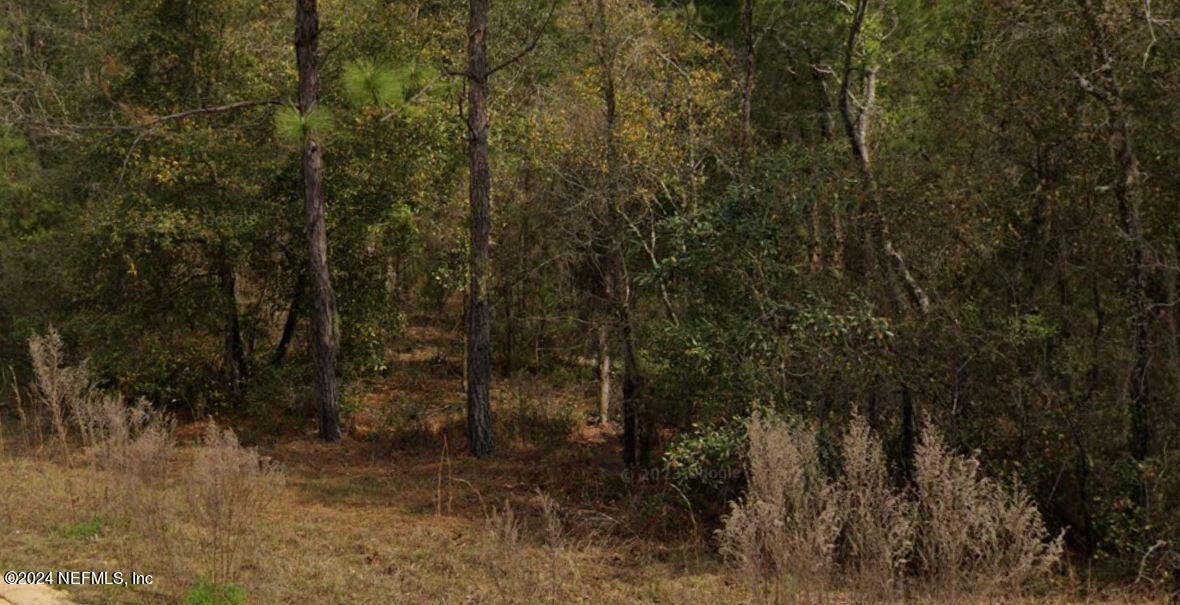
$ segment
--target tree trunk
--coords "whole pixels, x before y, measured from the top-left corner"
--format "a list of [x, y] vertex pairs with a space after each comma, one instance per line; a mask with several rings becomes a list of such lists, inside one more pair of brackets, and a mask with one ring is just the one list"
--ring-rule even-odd
[[598, 359], [599, 397], [599, 423], [604, 426], [609, 425], [609, 411], [612, 387], [611, 382], [611, 364], [609, 340], [609, 329], [607, 324], [604, 320], [598, 327]]
[[[339, 341], [337, 330], [334, 294], [330, 278], [326, 229], [322, 149], [314, 133], [308, 133], [304, 140], [302, 160], [309, 253], [308, 270], [312, 288], [312, 334], [311, 343], [314, 365], [316, 399], [319, 411], [319, 431], [321, 439], [332, 442], [341, 440], [339, 395], [336, 369]], [[299, 80], [299, 107], [301, 115], [306, 116], [316, 108], [319, 81], [318, 66], [318, 36], [320, 32], [316, 0], [297, 0], [295, 42]]]
[[742, 67], [741, 110], [742, 120], [739, 145], [739, 168], [742, 179], [749, 179], [752, 138], [752, 125], [751, 120], [755, 70], [755, 39], [753, 29], [753, 22], [754, 0], [741, 0], [742, 49]]
[[487, 283], [490, 253], [491, 214], [490, 199], [491, 183], [488, 140], [489, 124], [488, 104], [489, 90], [489, 70], [487, 52], [487, 39], [489, 0], [470, 0], [468, 34], [468, 131], [470, 174], [470, 278], [467, 329], [467, 423], [470, 453], [479, 459], [493, 454], [490, 401], [491, 367], [490, 312]]
[[1148, 279], [1149, 251], [1142, 226], [1138, 163], [1133, 149], [1131, 127], [1121, 88], [1114, 70], [1115, 61], [1109, 46], [1110, 34], [1103, 19], [1101, 3], [1096, 7], [1091, 0], [1078, 0], [1090, 39], [1097, 68], [1094, 72], [1095, 84], [1082, 79], [1083, 87], [1100, 101], [1107, 113], [1109, 134], [1108, 144], [1117, 175], [1113, 188], [1122, 234], [1126, 240], [1128, 272], [1126, 287], [1131, 309], [1132, 337], [1131, 341], [1132, 365], [1129, 380], [1128, 407], [1128, 450], [1133, 459], [1141, 462], [1148, 456], [1150, 443], [1150, 424], [1147, 386], [1149, 359], [1149, 327], [1150, 299]]
[[624, 350], [623, 405], [624, 427], [623, 444], [624, 448], [623, 453], [624, 463], [630, 467], [645, 467], [649, 465], [654, 433], [654, 422], [646, 401], [646, 378], [639, 363], [632, 326], [629, 301], [624, 301], [626, 307], [622, 324]]
[[300, 308], [303, 304], [304, 290], [306, 286], [306, 273], [300, 272], [298, 276], [287, 312], [282, 332], [279, 341], [276, 346], [271, 362], [273, 366], [281, 365], [286, 356], [298, 322], [298, 316]]
[[618, 322], [624, 355], [622, 398], [621, 404], [623, 421], [622, 449], [624, 464], [630, 467], [647, 464], [650, 450], [650, 419], [643, 404], [645, 379], [639, 363], [635, 342], [630, 281], [626, 268], [626, 257], [623, 242], [625, 236], [623, 200], [620, 191], [620, 159], [615, 135], [618, 121], [614, 63], [615, 51], [610, 42], [605, 0], [595, 0], [594, 27], [598, 34], [597, 58], [602, 72], [601, 91], [604, 108], [604, 140], [606, 168], [607, 172], [604, 185], [606, 201], [605, 213], [608, 247], [600, 264], [603, 275], [604, 297]]
[[873, 168], [868, 139], [876, 87], [876, 68], [870, 68], [866, 73], [863, 84], [863, 101], [859, 109], [854, 109], [851, 90], [854, 68], [854, 57], [866, 16], [869, 0], [858, 0], [845, 49], [843, 76], [839, 101], [839, 107], [851, 150], [861, 174], [864, 202], [860, 216], [868, 220], [869, 232], [865, 235], [866, 247], [865, 271], [878, 262], [883, 263], [883, 272], [893, 277], [887, 287], [891, 289], [900, 285], [908, 296], [909, 302], [922, 316], [929, 310], [929, 298], [910, 271], [902, 254], [894, 247], [888, 223], [883, 212], [881, 196]]
[[[839, 107], [847, 138], [861, 176], [863, 201], [858, 216], [860, 225], [867, 227], [864, 238], [863, 274], [867, 282], [872, 273], [870, 268], [878, 264], [887, 281], [885, 287], [895, 315], [901, 314], [906, 306], [910, 306], [921, 316], [928, 315], [930, 301], [925, 292], [909, 270], [904, 258], [893, 244], [873, 166], [869, 143], [869, 135], [876, 88], [876, 67], [870, 67], [864, 75], [862, 97], [859, 108], [854, 108], [851, 89], [854, 72], [854, 59], [867, 14], [869, 0], [857, 0], [845, 48]], [[902, 450], [901, 468], [907, 480], [912, 477], [914, 446], [917, 440], [917, 411], [908, 385], [901, 381], [901, 423], [899, 439]]]
[[227, 380], [231, 390], [235, 395], [240, 392], [241, 382], [248, 374], [242, 338], [236, 296], [236, 280], [233, 267], [223, 253], [217, 263], [219, 287], [222, 297], [226, 321], [225, 328], [225, 363], [227, 374]]

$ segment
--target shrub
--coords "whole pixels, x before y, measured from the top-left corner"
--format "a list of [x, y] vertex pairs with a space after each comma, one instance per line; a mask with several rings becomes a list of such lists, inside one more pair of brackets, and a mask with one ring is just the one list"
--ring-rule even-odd
[[734, 503], [719, 532], [720, 550], [751, 581], [755, 595], [769, 595], [773, 601], [799, 600], [799, 593], [824, 588], [838, 569], [848, 581], [847, 587], [865, 596], [894, 597], [906, 583], [906, 571], [916, 572], [911, 579], [920, 592], [938, 595], [965, 593], [977, 595], [1018, 594], [1049, 574], [1062, 556], [1062, 536], [1049, 540], [1040, 514], [1019, 484], [1009, 488], [979, 475], [976, 459], [952, 454], [938, 431], [927, 423], [916, 456], [916, 483], [914, 492], [892, 488], [881, 442], [861, 417], [854, 417], [840, 442], [842, 461], [836, 481], [830, 480], [822, 469], [815, 429], [756, 413], [748, 422], [748, 487], [745, 499]]
[[733, 504], [719, 535], [721, 552], [747, 576], [757, 594], [764, 583], [769, 583], [777, 594], [785, 582], [805, 590], [824, 587], [830, 578], [839, 528], [835, 488], [822, 470], [813, 427], [792, 425], [778, 418], [756, 413], [747, 424], [749, 442], [747, 475], [749, 484], [745, 500]]
[[66, 366], [64, 345], [58, 331], [51, 329], [46, 335], [29, 338], [29, 349], [34, 371], [33, 391], [50, 417], [54, 433], [65, 449], [68, 442], [68, 429], [71, 422], [78, 431], [91, 461], [100, 469], [117, 474], [121, 480], [140, 482], [163, 478], [174, 450], [172, 438], [174, 423], [169, 415], [156, 411], [150, 403], [142, 399], [130, 407], [120, 394], [102, 392], [96, 385], [85, 361], [74, 367]]
[[913, 544], [914, 524], [914, 505], [905, 495], [894, 490], [891, 484], [881, 441], [872, 431], [863, 417], [856, 415], [852, 420], [841, 442], [843, 465], [837, 488], [844, 527], [843, 542], [845, 564], [854, 584], [878, 595], [891, 594], [900, 585]]
[[249, 548], [249, 541], [258, 524], [257, 519], [265, 504], [269, 502], [282, 476], [274, 465], [262, 459], [256, 450], [241, 447], [234, 432], [229, 429], [222, 430], [210, 422], [184, 485], [188, 516], [197, 530], [194, 558], [204, 576], [216, 583], [228, 583], [238, 579], [238, 571]]
[[121, 396], [92, 391], [74, 406], [74, 419], [79, 428], [91, 460], [99, 468], [118, 475], [121, 479], [137, 483], [158, 484], [162, 482], [175, 452], [174, 432], [175, 423], [171, 416], [154, 408], [148, 401], [142, 399], [129, 406]]
[[663, 455], [662, 464], [670, 480], [686, 491], [697, 491], [718, 493], [737, 482], [742, 477], [742, 460], [748, 447], [745, 424], [740, 418], [719, 425], [706, 427], [697, 426], [692, 433], [679, 437], [673, 441]]
[[956, 455], [950, 451], [938, 430], [927, 423], [915, 458], [919, 527], [918, 552], [922, 570], [932, 587], [939, 592], [964, 591], [989, 594], [998, 590], [1020, 591], [1032, 580], [1045, 577], [1060, 560], [1062, 552], [1062, 536], [1046, 541], [1046, 529], [1039, 513], [1026, 493], [1017, 484], [1008, 490], [995, 481], [978, 475], [979, 462], [973, 457]]
[[77, 367], [66, 367], [64, 346], [61, 336], [55, 329], [51, 328], [45, 335], [34, 335], [28, 340], [29, 352], [35, 377], [30, 387], [35, 399], [49, 417], [53, 431], [64, 451], [67, 447], [67, 415], [70, 407], [76, 405], [86, 397], [92, 389], [88, 372], [84, 364]]

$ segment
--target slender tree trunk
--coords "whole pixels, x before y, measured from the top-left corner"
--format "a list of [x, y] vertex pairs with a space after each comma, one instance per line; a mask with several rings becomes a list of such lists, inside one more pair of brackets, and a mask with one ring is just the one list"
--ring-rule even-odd
[[811, 71], [812, 79], [816, 86], [816, 91], [819, 98], [819, 105], [821, 121], [821, 138], [825, 143], [834, 140], [836, 133], [836, 127], [831, 108], [830, 94], [825, 76], [825, 72], [816, 66], [812, 66]]
[[599, 390], [599, 423], [604, 426], [609, 424], [609, 410], [612, 390], [611, 379], [611, 365], [608, 323], [604, 321], [599, 324], [597, 333], [598, 339], [598, 368]]
[[605, 298], [618, 322], [624, 355], [622, 397], [623, 434], [622, 439], [623, 460], [626, 466], [647, 465], [650, 449], [651, 419], [644, 406], [646, 380], [639, 363], [634, 333], [633, 303], [630, 279], [626, 269], [626, 258], [623, 242], [625, 230], [623, 218], [624, 209], [620, 186], [620, 161], [616, 138], [618, 119], [614, 63], [615, 50], [610, 39], [605, 0], [595, 0], [594, 26], [598, 35], [597, 56], [602, 73], [601, 91], [604, 108], [604, 141], [607, 172], [604, 185], [606, 201], [606, 227], [609, 248], [601, 262]]
[[[859, 108], [854, 108], [851, 89], [854, 71], [854, 60], [870, 0], [858, 0], [845, 50], [843, 77], [839, 102], [840, 110], [848, 139], [861, 176], [865, 206], [861, 214], [869, 220], [869, 231], [866, 235], [866, 252], [869, 257], [866, 268], [878, 261], [884, 262], [883, 268], [897, 280], [908, 296], [910, 304], [923, 316], [928, 312], [929, 298], [910, 271], [904, 258], [893, 244], [888, 223], [883, 212], [881, 196], [874, 171], [868, 140], [876, 86], [876, 68], [870, 68], [864, 76], [863, 99]], [[899, 284], [889, 284], [891, 289]]]
[[241, 382], [248, 374], [248, 370], [246, 362], [236, 298], [236, 278], [232, 266], [227, 258], [222, 254], [217, 263], [219, 288], [221, 292], [226, 321], [225, 330], [225, 362], [227, 373], [227, 378], [232, 392], [236, 394], [240, 392]]
[[[869, 135], [876, 88], [876, 67], [869, 67], [863, 78], [862, 99], [858, 107], [853, 107], [852, 90], [855, 59], [870, 0], [857, 0], [845, 48], [839, 108], [851, 151], [856, 161], [861, 177], [864, 203], [859, 214], [861, 225], [867, 218], [868, 224], [864, 239], [864, 275], [867, 281], [871, 274], [870, 268], [879, 263], [887, 281], [886, 286], [895, 314], [900, 314], [906, 306], [911, 306], [921, 317], [928, 314], [930, 304], [926, 293], [909, 270], [905, 259], [893, 244], [873, 166], [869, 142]], [[904, 451], [901, 467], [909, 480], [912, 476], [914, 445], [917, 441], [917, 412], [910, 389], [903, 381], [901, 387], [901, 427], [899, 439]], [[904, 291], [907, 296], [902, 296], [898, 291]]]
[[1150, 301], [1148, 278], [1149, 252], [1142, 225], [1138, 162], [1133, 147], [1130, 121], [1119, 82], [1114, 70], [1115, 61], [1109, 46], [1110, 33], [1104, 21], [1102, 3], [1091, 0], [1078, 0], [1098, 67], [1094, 72], [1095, 82], [1082, 81], [1084, 88], [1100, 101], [1107, 113], [1110, 151], [1117, 175], [1113, 188], [1122, 234], [1126, 240], [1128, 269], [1126, 294], [1130, 301], [1132, 330], [1131, 348], [1133, 361], [1129, 381], [1128, 406], [1129, 428], [1128, 451], [1134, 460], [1143, 461], [1149, 453], [1151, 431], [1150, 427], [1148, 386]]
[[[315, 370], [315, 393], [319, 411], [319, 431], [321, 439], [332, 442], [341, 440], [339, 395], [336, 365], [339, 343], [336, 322], [335, 298], [330, 278], [325, 214], [326, 210], [323, 176], [324, 169], [321, 148], [315, 133], [305, 136], [302, 159], [309, 254], [308, 273], [311, 281], [312, 307], [312, 333], [311, 344]], [[316, 108], [319, 82], [318, 65], [318, 38], [320, 31], [316, 0], [297, 0], [295, 42], [299, 79], [299, 110], [305, 117]]]
[[306, 273], [299, 272], [287, 311], [282, 332], [271, 360], [272, 366], [280, 366], [285, 359], [297, 325], [300, 307], [303, 305], [304, 291], [306, 287]]
[[741, 109], [742, 120], [739, 144], [739, 169], [743, 179], [749, 179], [750, 162], [752, 139], [752, 126], [751, 119], [755, 72], [755, 41], [753, 25], [754, 0], [741, 0], [742, 47], [742, 66]]
[[489, 90], [489, 69], [487, 53], [487, 39], [489, 0], [470, 0], [468, 32], [468, 130], [470, 173], [470, 277], [467, 330], [467, 427], [471, 454], [479, 459], [493, 454], [490, 401], [491, 367], [490, 312], [487, 283], [490, 253], [491, 216], [490, 195], [491, 183], [488, 140], [489, 124], [488, 104]]

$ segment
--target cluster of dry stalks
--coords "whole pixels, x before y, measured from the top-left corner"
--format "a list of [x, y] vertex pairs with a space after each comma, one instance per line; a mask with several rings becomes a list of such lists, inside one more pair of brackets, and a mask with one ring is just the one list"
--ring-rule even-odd
[[560, 507], [552, 497], [538, 490], [533, 501], [538, 513], [535, 533], [543, 546], [544, 557], [528, 556], [521, 547], [525, 532], [526, 517], [519, 515], [507, 499], [502, 506], [493, 506], [485, 516], [487, 536], [496, 555], [490, 562], [495, 570], [493, 576], [497, 600], [516, 602], [565, 602], [569, 601], [567, 574], [574, 566], [566, 559], [567, 535]]
[[211, 422], [183, 483], [185, 509], [196, 529], [195, 554], [201, 573], [217, 584], [228, 584], [238, 580], [238, 571], [251, 551], [249, 543], [258, 521], [258, 514], [269, 502], [283, 477], [274, 463], [261, 457], [256, 450], [242, 447], [231, 429], [220, 429]]
[[854, 591], [866, 598], [893, 599], [910, 592], [946, 596], [1020, 593], [1036, 580], [1045, 578], [1061, 557], [1061, 538], [1050, 539], [1038, 511], [1018, 485], [1007, 488], [978, 474], [978, 461], [952, 453], [936, 429], [927, 425], [916, 455], [916, 487], [898, 491], [891, 484], [881, 443], [862, 418], [854, 418], [841, 440], [842, 470], [834, 480], [823, 471], [814, 428], [756, 415], [749, 423], [749, 487], [745, 501], [734, 503], [719, 534], [722, 551], [751, 582], [752, 593], [772, 602], [816, 601], [841, 578], [841, 589]]
[[[173, 578], [188, 578], [177, 583], [178, 589], [198, 577], [223, 585], [238, 581], [258, 519], [282, 478], [277, 469], [252, 449], [242, 447], [233, 431], [211, 424], [188, 464], [178, 465], [174, 418], [142, 399], [132, 404], [120, 395], [99, 389], [85, 363], [67, 366], [62, 338], [52, 329], [47, 335], [30, 338], [29, 349], [35, 376], [29, 391], [37, 407], [33, 422], [48, 425], [68, 464], [84, 463], [95, 479], [79, 486], [69, 486], [80, 517], [106, 519], [120, 528], [122, 557]], [[42, 436], [44, 431], [25, 431]]]

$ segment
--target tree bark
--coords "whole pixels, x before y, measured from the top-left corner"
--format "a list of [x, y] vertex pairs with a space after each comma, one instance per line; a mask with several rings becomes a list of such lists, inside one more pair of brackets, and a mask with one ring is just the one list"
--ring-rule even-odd
[[604, 426], [610, 424], [609, 411], [612, 387], [611, 380], [611, 364], [609, 340], [609, 329], [607, 324], [604, 320], [598, 327], [598, 351], [599, 407], [599, 423]]
[[1134, 460], [1143, 461], [1149, 453], [1150, 439], [1149, 396], [1148, 389], [1150, 298], [1148, 278], [1149, 251], [1142, 225], [1138, 162], [1133, 147], [1130, 119], [1114, 67], [1115, 61], [1109, 46], [1110, 33], [1104, 21], [1102, 3], [1091, 0], [1078, 0], [1097, 66], [1093, 73], [1096, 80], [1093, 84], [1082, 78], [1082, 86], [1103, 105], [1108, 117], [1108, 146], [1118, 175], [1112, 188], [1122, 232], [1127, 244], [1127, 259], [1128, 271], [1126, 287], [1131, 309], [1132, 337], [1131, 341], [1132, 365], [1129, 381], [1128, 406], [1129, 428], [1128, 450]]
[[240, 325], [236, 296], [236, 280], [232, 265], [223, 253], [217, 262], [218, 280], [225, 316], [225, 362], [227, 374], [227, 378], [231, 391], [235, 394], [240, 393], [241, 383], [248, 373]]
[[[839, 100], [839, 108], [847, 138], [861, 175], [863, 203], [858, 213], [862, 226], [866, 218], [868, 223], [864, 239], [864, 276], [867, 281], [871, 273], [868, 269], [878, 263], [887, 280], [886, 289], [892, 294], [887, 298], [892, 304], [895, 314], [900, 314], [906, 306], [911, 306], [921, 317], [928, 314], [930, 304], [927, 295], [910, 271], [902, 254], [894, 247], [873, 166], [869, 143], [871, 119], [876, 90], [876, 67], [869, 67], [864, 76], [860, 103], [855, 103], [852, 92], [855, 57], [866, 18], [870, 0], [857, 0], [845, 48], [843, 71]], [[901, 423], [899, 440], [903, 449], [901, 467], [906, 480], [912, 479], [914, 445], [917, 441], [917, 411], [910, 388], [903, 380], [901, 386]], [[905, 297], [899, 292], [899, 288], [905, 292]]]
[[470, 277], [467, 330], [467, 423], [470, 453], [478, 459], [493, 454], [490, 401], [491, 369], [490, 308], [487, 283], [490, 253], [491, 217], [490, 195], [491, 183], [488, 137], [489, 127], [488, 101], [489, 93], [489, 69], [487, 53], [487, 39], [489, 0], [470, 0], [468, 32], [468, 132], [470, 175]]
[[752, 125], [751, 120], [755, 70], [755, 40], [753, 28], [753, 20], [754, 0], [741, 0], [742, 49], [742, 67], [741, 110], [742, 120], [739, 144], [739, 168], [742, 180], [749, 178], [752, 137]]
[[[312, 307], [312, 332], [311, 345], [315, 371], [315, 394], [319, 412], [319, 433], [322, 440], [333, 442], [341, 440], [339, 395], [336, 368], [339, 340], [336, 324], [335, 299], [330, 277], [325, 215], [326, 209], [323, 176], [324, 167], [320, 143], [313, 132], [304, 138], [302, 161], [309, 254], [308, 273], [311, 281]], [[318, 38], [320, 31], [316, 0], [296, 0], [296, 25], [295, 42], [299, 81], [299, 108], [301, 115], [306, 116], [316, 108], [319, 82], [318, 63]]]
[[298, 322], [299, 309], [303, 305], [304, 291], [306, 284], [306, 273], [300, 272], [297, 278], [280, 338], [276, 346], [271, 362], [273, 366], [280, 366], [285, 359]]
[[904, 257], [893, 245], [888, 223], [884, 215], [881, 197], [873, 167], [868, 140], [872, 108], [875, 98], [876, 68], [870, 68], [865, 76], [862, 94], [863, 98], [859, 108], [853, 108], [852, 85], [854, 66], [854, 58], [866, 17], [869, 0], [858, 0], [856, 6], [845, 50], [843, 77], [839, 101], [840, 111], [851, 149], [861, 174], [865, 206], [860, 214], [869, 220], [869, 232], [866, 236], [866, 268], [878, 261], [884, 263], [885, 272], [900, 281], [911, 305], [923, 316], [929, 309], [929, 298], [909, 269]]
[[644, 405], [646, 380], [639, 363], [634, 332], [632, 289], [626, 266], [626, 256], [623, 243], [625, 230], [623, 200], [620, 191], [620, 158], [615, 134], [618, 122], [615, 70], [615, 49], [609, 39], [609, 31], [605, 0], [596, 0], [593, 28], [598, 32], [597, 56], [602, 73], [600, 89], [604, 106], [604, 139], [606, 168], [607, 172], [604, 185], [606, 201], [606, 228], [609, 247], [600, 263], [603, 274], [604, 298], [611, 307], [618, 325], [623, 347], [623, 378], [621, 407], [623, 422], [622, 451], [624, 464], [630, 467], [648, 464], [651, 445], [651, 418]]

